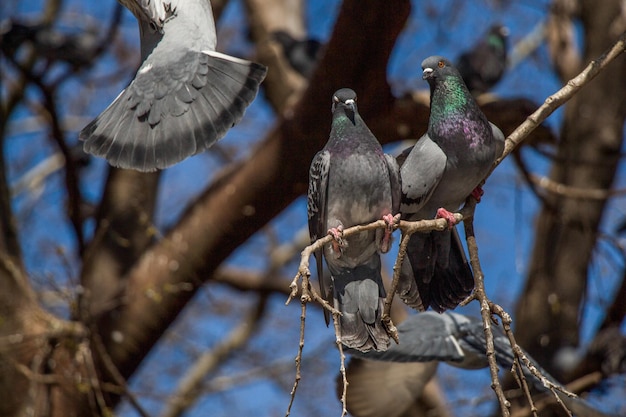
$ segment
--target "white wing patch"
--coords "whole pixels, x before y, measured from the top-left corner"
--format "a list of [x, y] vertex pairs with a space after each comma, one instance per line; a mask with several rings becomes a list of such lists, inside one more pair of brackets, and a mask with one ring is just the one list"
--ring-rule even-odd
[[150, 62], [148, 65], [142, 66], [138, 72], [138, 74], [144, 74], [150, 71], [153, 67], [153, 66]]

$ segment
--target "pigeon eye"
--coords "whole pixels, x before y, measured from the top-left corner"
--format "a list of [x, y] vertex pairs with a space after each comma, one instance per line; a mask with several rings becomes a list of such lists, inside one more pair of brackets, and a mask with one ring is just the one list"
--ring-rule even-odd
[[338, 104], [339, 100], [337, 96], [333, 96], [333, 100], [336, 104], [337, 102]]
[[438, 67], [440, 68], [444, 68], [445, 66], [445, 65], [444, 61], [439, 61], [438, 63]]

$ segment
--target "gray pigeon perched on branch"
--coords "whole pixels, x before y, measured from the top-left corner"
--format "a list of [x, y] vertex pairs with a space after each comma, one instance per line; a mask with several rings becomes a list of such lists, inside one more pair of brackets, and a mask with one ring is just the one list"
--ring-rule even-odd
[[264, 66], [216, 52], [216, 32], [209, 0], [118, 0], [137, 17], [140, 29], [142, 64], [130, 85], [93, 121], [80, 132], [86, 152], [105, 158], [112, 166], [147, 171], [165, 168], [209, 148], [243, 117], [245, 109], [253, 100], [266, 73]]
[[[348, 350], [354, 356], [347, 369], [347, 374], [349, 383], [348, 394], [348, 409], [351, 410], [350, 399], [358, 409], [369, 409], [377, 406], [368, 407], [369, 403], [375, 404], [381, 401], [392, 404], [391, 396], [405, 397], [405, 393], [395, 393], [394, 390], [370, 392], [363, 392], [363, 389], [371, 385], [371, 376], [381, 377], [382, 372], [374, 361], [402, 363], [440, 361], [464, 369], [479, 369], [489, 367], [486, 352], [486, 339], [481, 319], [450, 312], [440, 314], [432, 312], [424, 312], [412, 315], [397, 326], [400, 343], [392, 345], [387, 351], [362, 353], [357, 351]], [[501, 369], [508, 371], [512, 369], [515, 357], [508, 338], [499, 326], [492, 326], [494, 341], [495, 358]], [[595, 417], [610, 416], [597, 410], [583, 399], [570, 397], [557, 391], [559, 397], [576, 416]], [[384, 378], [390, 387], [402, 383], [408, 387], [422, 387], [427, 382], [421, 380], [409, 381], [403, 368], [386, 366]], [[523, 374], [529, 384], [539, 392], [544, 392], [548, 390], [540, 379], [534, 376], [526, 366], [522, 364]], [[563, 388], [561, 384], [537, 364], [525, 351], [527, 358], [548, 381], [557, 386]], [[358, 368], [357, 379], [351, 377], [351, 368]], [[397, 377], [398, 381], [394, 381], [394, 373]], [[354, 393], [351, 399], [350, 393], [351, 389]], [[424, 376], [416, 373], [417, 378]], [[433, 377], [431, 372], [426, 377]]]
[[401, 213], [404, 220], [418, 220], [442, 217], [448, 220], [450, 228], [444, 231], [418, 232], [412, 235], [408, 244], [407, 255], [403, 262], [397, 292], [406, 304], [420, 311], [430, 307], [439, 312], [454, 308], [472, 292], [474, 285], [473, 276], [454, 225], [454, 218], [451, 212], [456, 211], [472, 192], [478, 199], [482, 192], [478, 186], [485, 177], [496, 158], [503, 152], [504, 136], [498, 128], [487, 120], [463, 82], [458, 72], [447, 59], [434, 55], [422, 61], [423, 77], [430, 85], [431, 106], [428, 130], [408, 152], [401, 167], [402, 189]]
[[[355, 91], [343, 87], [333, 95], [332, 112], [332, 126], [329, 140], [324, 148], [316, 154], [310, 167], [307, 210], [310, 235], [312, 243], [330, 233], [335, 239], [322, 250], [331, 275], [330, 282], [322, 270], [322, 251], [315, 254], [322, 296], [343, 314], [340, 318], [341, 340], [346, 346], [363, 351], [388, 349], [389, 337], [381, 321], [385, 293], [381, 275], [381, 262], [379, 253], [389, 251], [393, 226], [397, 219], [392, 216], [398, 211], [400, 198], [399, 168], [394, 158], [383, 153], [382, 147], [358, 113]], [[344, 228], [373, 222], [382, 218], [388, 223], [388, 228], [363, 232], [343, 239], [342, 232]], [[325, 310], [327, 325], [329, 320], [328, 314]]]
[[509, 32], [507, 27], [499, 24], [491, 27], [488, 33], [470, 50], [462, 54], [459, 58], [457, 65], [459, 71], [468, 88], [472, 94], [477, 95], [484, 93], [491, 89], [503, 76], [507, 66], [507, 40]]

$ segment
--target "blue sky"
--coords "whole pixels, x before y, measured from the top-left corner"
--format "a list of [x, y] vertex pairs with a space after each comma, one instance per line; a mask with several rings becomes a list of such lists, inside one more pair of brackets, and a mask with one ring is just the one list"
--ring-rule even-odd
[[[511, 43], [517, 42], [545, 17], [549, 1], [500, 2], [496, 1], [464, 2], [444, 0], [428, 2], [415, 2], [410, 20], [396, 46], [389, 65], [388, 76], [395, 94], [428, 87], [421, 77], [420, 64], [424, 57], [434, 54], [455, 58], [497, 21], [509, 26]], [[526, 272], [525, 268], [533, 242], [533, 225], [538, 206], [535, 198], [521, 180], [512, 162], [507, 160], [492, 175], [485, 188], [486, 193], [477, 209], [475, 224], [488, 295], [512, 313]], [[300, 308], [297, 302], [285, 308], [283, 296], [272, 296], [267, 317], [250, 347], [244, 348], [249, 361], [229, 360], [215, 374], [223, 378], [260, 368], [261, 376], [252, 377], [251, 383], [206, 395], [187, 415], [275, 415], [285, 413], [294, 372], [292, 364], [297, 350]], [[247, 296], [216, 284], [204, 288], [145, 362], [131, 385], [149, 411], [157, 415], [163, 399], [179, 382], [169, 374], [185, 368], [194, 356], [218, 343], [222, 336], [255, 301]], [[28, 268], [37, 283], [45, 288], [52, 280], [62, 287], [75, 282], [79, 270], [71, 228], [64, 216], [63, 177], [58, 173], [49, 177], [36, 194], [30, 193], [17, 196], [14, 201], [15, 211], [20, 212], [19, 227], [26, 238], [22, 242]], [[339, 404], [334, 398], [334, 376], [338, 367], [332, 330], [324, 326], [321, 313], [311, 307], [308, 320], [302, 385], [292, 415], [302, 415], [312, 408], [322, 414], [340, 414]], [[155, 224], [162, 230], [174, 221], [190, 200], [207, 185], [225, 163], [214, 154], [209, 152], [188, 159], [163, 174]], [[553, 72], [544, 46], [506, 75], [493, 92], [504, 97], [524, 97], [539, 103], [561, 86]], [[9, 181], [13, 184], [53, 150], [45, 130], [23, 128], [30, 112], [23, 108], [14, 114], [10, 127], [14, 132], [4, 145], [11, 162]], [[605, 301], [624, 262], [609, 249], [599, 253], [592, 269], [593, 279], [583, 322], [583, 342], [587, 341], [599, 319], [599, 305]], [[219, 144], [242, 159], [275, 121], [274, 116], [261, 93], [241, 121]], [[87, 104], [68, 99], [63, 108], [65, 116], [84, 116], [84, 125], [108, 104], [132, 77], [139, 57], [127, 64], [128, 77], [104, 88], [100, 87]], [[240, 56], [253, 50], [245, 41], [245, 20], [241, 0], [231, 0], [219, 24], [220, 30], [236, 28], [235, 34], [219, 44], [222, 51]], [[329, 37], [340, 3], [334, 0], [316, 0], [307, 3], [307, 25], [311, 35], [323, 41]], [[114, 7], [114, 1], [84, 2], [67, 0], [62, 15], [70, 29], [77, 24], [76, 13], [89, 15], [81, 24], [108, 20]], [[306, 206], [302, 197], [269, 226], [278, 242], [289, 242], [298, 230], [306, 226]], [[266, 265], [269, 240], [266, 234], [258, 234], [234, 253], [227, 263], [257, 269]], [[85, 196], [94, 203], [99, 200], [107, 170], [104, 160], [95, 160], [84, 172], [80, 186]], [[618, 198], [610, 204], [602, 227], [608, 234], [624, 216], [623, 202]], [[449, 392], [451, 400], [491, 394], [487, 371], [471, 373], [485, 383], [474, 391]], [[5, 8], [13, 16], [36, 16], [42, 2], [26, 0]], [[273, 364], [283, 372], [281, 377], [263, 378], [262, 363], [255, 360], [263, 353], [275, 352]], [[121, 35], [137, 49], [138, 39], [136, 21], [126, 10]], [[447, 389], [470, 376], [462, 371], [442, 366], [442, 382]], [[526, 151], [528, 162], [536, 173], [545, 174], [550, 164], [542, 156]], [[101, 78], [119, 69], [111, 67], [117, 61], [109, 56], [96, 68]], [[224, 315], [219, 306], [223, 299], [236, 306], [237, 313]], [[73, 97], [77, 84], [67, 83], [59, 93], [60, 97]], [[546, 123], [557, 132], [562, 114], [557, 111]], [[68, 127], [68, 136], [73, 143], [82, 124], [78, 123]], [[280, 272], [287, 277], [294, 275], [297, 267], [292, 263]], [[459, 311], [477, 315], [476, 304]], [[124, 405], [121, 416], [136, 415], [131, 409]], [[390, 272], [394, 257], [386, 256], [386, 267]], [[359, 92], [360, 101], [370, 99], [366, 92]], [[35, 100], [39, 94], [33, 89], [28, 95]], [[622, 172], [617, 187], [624, 182]]]

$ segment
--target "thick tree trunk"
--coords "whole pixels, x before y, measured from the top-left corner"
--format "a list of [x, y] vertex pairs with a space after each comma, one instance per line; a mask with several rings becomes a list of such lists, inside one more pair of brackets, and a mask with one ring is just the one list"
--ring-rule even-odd
[[[551, 194], [547, 199], [549, 206], [543, 207], [537, 220], [535, 243], [525, 288], [516, 310], [516, 326], [517, 341], [549, 371], [559, 377], [551, 362], [556, 352], [564, 346], [575, 346], [579, 345], [580, 312], [587, 285], [589, 266], [596, 243], [598, 227], [606, 205], [606, 200], [583, 199]], [[550, 180], [581, 189], [611, 189], [620, 156], [626, 112], [626, 57], [621, 56], [567, 104], [557, 155], [550, 173]], [[620, 14], [620, 1], [614, 0], [598, 3], [591, 0], [582, 1], [581, 15], [585, 31], [585, 47], [583, 60], [585, 64], [599, 56], [616, 41], [619, 35], [607, 29]]]

